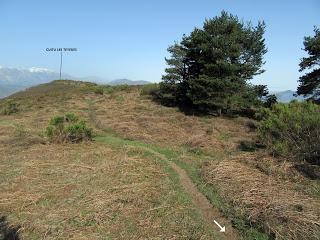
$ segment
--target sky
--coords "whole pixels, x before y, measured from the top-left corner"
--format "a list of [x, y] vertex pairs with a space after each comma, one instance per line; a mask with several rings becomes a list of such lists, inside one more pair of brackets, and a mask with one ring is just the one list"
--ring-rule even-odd
[[222, 9], [236, 15], [245, 21], [252, 21], [254, 25], [260, 20], [264, 20], [266, 24], [266, 31], [265, 36], [268, 52], [265, 56], [266, 63], [264, 67], [266, 72], [254, 78], [253, 84], [266, 84], [271, 91], [295, 90], [297, 86], [297, 81], [301, 74], [298, 70], [298, 65], [301, 58], [307, 54], [302, 50], [304, 36], [313, 35], [314, 26], [320, 26], [320, 0], [267, 0], [263, 1], [251, 0], [160, 0], [116, 0], [105, 1], [95, 0], [86, 1], [80, 0], [57, 0], [53, 1], [33, 0], [0, 0], [0, 27], [1, 31], [0, 50], [0, 66], [19, 68], [41, 67], [59, 71], [60, 57], [58, 52], [47, 52], [45, 48], [54, 48], [63, 47], [78, 48], [77, 52], [64, 53], [63, 71], [73, 76], [85, 77], [90, 76], [96, 76], [109, 80], [124, 78], [135, 80], [147, 80], [153, 82], [159, 82], [166, 66], [164, 59], [168, 55], [167, 48], [176, 41], [180, 41], [183, 34], [188, 34], [196, 27], [202, 27], [204, 20], [219, 15]]

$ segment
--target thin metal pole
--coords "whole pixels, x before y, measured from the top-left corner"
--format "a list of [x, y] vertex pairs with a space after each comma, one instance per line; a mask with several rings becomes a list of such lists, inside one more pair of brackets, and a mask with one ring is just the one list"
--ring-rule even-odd
[[62, 65], [62, 49], [61, 51], [61, 55], [60, 68], [60, 81], [61, 79]]

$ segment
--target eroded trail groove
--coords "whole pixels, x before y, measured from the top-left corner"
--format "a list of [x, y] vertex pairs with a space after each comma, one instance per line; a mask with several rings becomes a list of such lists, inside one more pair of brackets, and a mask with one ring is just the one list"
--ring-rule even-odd
[[[119, 142], [116, 144], [123, 144], [123, 140], [129, 146], [140, 149], [144, 151], [149, 153], [165, 162], [176, 172], [179, 177], [181, 185], [186, 193], [191, 197], [193, 205], [199, 212], [208, 225], [210, 226], [217, 237], [219, 239], [233, 240], [242, 239], [238, 233], [232, 226], [231, 222], [223, 216], [221, 212], [209, 202], [209, 200], [199, 191], [197, 187], [193, 182], [184, 169], [183, 169], [171, 160], [165, 155], [149, 146], [144, 143], [132, 143], [116, 137], [112, 137], [112, 142]], [[224, 233], [220, 232], [220, 228], [214, 223], [214, 220], [218, 222], [222, 227], [225, 226], [226, 230]], [[97, 140], [99, 141], [106, 142], [103, 137]]]
[[[176, 164], [168, 159], [167, 157], [160, 153], [148, 148], [142, 148], [147, 151], [148, 151], [164, 160], [176, 171], [179, 176], [181, 184], [185, 190], [191, 197], [194, 205], [201, 213], [203, 217], [207, 220], [210, 225], [221, 239], [227, 239], [233, 240], [240, 239], [239, 235], [235, 229], [232, 226], [231, 222], [224, 217], [222, 215], [209, 201], [198, 189], [184, 170]], [[216, 224], [215, 226], [214, 219], [222, 225], [226, 227], [226, 232], [221, 233], [219, 228]]]

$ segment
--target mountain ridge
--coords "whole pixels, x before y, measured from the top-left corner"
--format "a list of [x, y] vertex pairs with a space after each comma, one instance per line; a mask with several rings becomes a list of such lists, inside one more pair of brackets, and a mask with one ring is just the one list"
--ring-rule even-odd
[[[50, 70], [46, 68], [37, 67], [25, 68], [16, 68], [4, 67], [0, 66], [0, 98], [6, 97], [18, 91], [24, 90], [30, 87], [60, 79], [60, 74], [56, 72]], [[149, 81], [141, 80], [119, 79], [109, 81], [97, 76], [81, 77], [75, 77], [65, 73], [62, 74], [62, 79], [78, 79], [84, 81], [88, 81], [100, 84], [117, 85], [125, 84], [130, 85], [142, 85], [150, 83]]]
[[290, 90], [286, 90], [282, 91], [273, 93], [276, 95], [277, 99], [278, 102], [287, 103], [288, 103], [293, 100], [296, 100], [301, 101], [306, 99], [305, 97], [301, 96], [296, 96], [296, 91]]

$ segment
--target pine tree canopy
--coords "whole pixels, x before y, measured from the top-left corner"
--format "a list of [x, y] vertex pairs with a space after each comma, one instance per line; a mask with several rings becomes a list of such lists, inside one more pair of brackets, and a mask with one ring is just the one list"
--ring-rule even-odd
[[250, 22], [246, 23], [238, 19], [238, 17], [223, 11], [220, 16], [205, 20], [203, 28], [196, 28], [188, 35], [184, 35], [180, 43], [176, 43], [167, 49], [171, 56], [165, 59], [168, 66], [165, 71], [166, 72], [160, 85], [161, 94], [164, 100], [168, 104], [190, 105], [204, 111], [238, 110], [242, 108], [250, 107], [258, 104], [258, 98], [261, 97], [261, 87], [259, 92], [257, 88], [249, 84], [248, 80], [252, 79], [256, 75], [263, 73], [262, 65], [264, 64], [263, 55], [267, 52], [263, 35], [265, 31], [265, 26], [264, 22], [260, 22], [254, 27]]
[[309, 56], [302, 59], [299, 65], [301, 71], [308, 69], [312, 70], [299, 78], [299, 85], [297, 90], [297, 94], [307, 96], [311, 96], [311, 99], [318, 101], [320, 100], [320, 67], [319, 69], [320, 63], [320, 29], [315, 27], [314, 31], [316, 36], [311, 37], [309, 36], [304, 38], [304, 49], [308, 54]]

